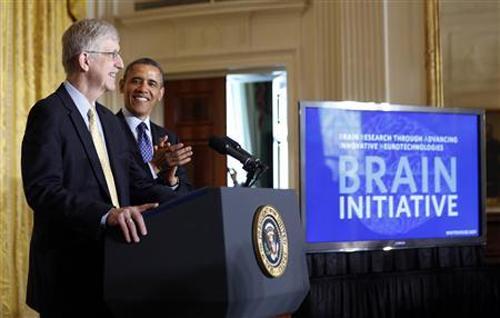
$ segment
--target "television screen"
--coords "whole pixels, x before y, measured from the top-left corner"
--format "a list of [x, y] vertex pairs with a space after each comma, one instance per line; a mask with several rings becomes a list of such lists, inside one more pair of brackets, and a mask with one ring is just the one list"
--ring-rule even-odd
[[305, 229], [308, 252], [402, 248], [447, 245], [481, 244], [485, 242], [485, 216], [484, 111], [480, 110], [406, 106], [353, 102], [300, 102], [301, 166], [301, 211]]

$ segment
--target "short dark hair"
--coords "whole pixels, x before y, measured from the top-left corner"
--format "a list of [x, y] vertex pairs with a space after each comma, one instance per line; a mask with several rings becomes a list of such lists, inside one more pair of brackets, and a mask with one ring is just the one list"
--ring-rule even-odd
[[124, 80], [126, 80], [129, 70], [135, 65], [150, 65], [156, 67], [160, 72], [161, 77], [163, 86], [166, 80], [165, 74], [161, 66], [158, 62], [151, 58], [145, 57], [143, 57], [135, 60], [128, 64], [124, 72], [123, 79]]

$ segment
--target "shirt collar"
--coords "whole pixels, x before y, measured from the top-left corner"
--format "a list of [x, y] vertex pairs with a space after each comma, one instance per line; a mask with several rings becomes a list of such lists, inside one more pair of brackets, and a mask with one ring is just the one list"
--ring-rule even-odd
[[146, 124], [148, 131], [151, 131], [150, 122], [150, 117], [148, 116], [143, 120], [142, 120], [134, 115], [124, 107], [123, 106], [122, 111], [124, 116], [127, 122], [127, 123], [133, 132], [136, 132], [137, 127], [140, 123], [144, 122]]
[[82, 116], [87, 123], [88, 125], [88, 120], [87, 115], [91, 105], [85, 96], [75, 87], [68, 81], [67, 80], [63, 83], [65, 88], [68, 93]]

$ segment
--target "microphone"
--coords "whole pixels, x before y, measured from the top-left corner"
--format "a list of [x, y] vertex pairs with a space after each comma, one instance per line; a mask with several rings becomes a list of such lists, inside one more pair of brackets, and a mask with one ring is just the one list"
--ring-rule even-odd
[[230, 156], [236, 159], [242, 163], [245, 167], [251, 162], [259, 160], [255, 158], [241, 147], [237, 142], [227, 136], [221, 137], [212, 136], [209, 140], [209, 146], [221, 154]]
[[269, 167], [265, 164], [260, 161], [260, 159], [254, 157], [249, 153], [242, 148], [237, 142], [227, 136], [221, 137], [212, 136], [209, 140], [209, 146], [221, 154], [230, 156], [240, 161], [243, 165], [243, 169], [248, 172], [246, 181], [243, 186], [248, 187], [252, 186]]

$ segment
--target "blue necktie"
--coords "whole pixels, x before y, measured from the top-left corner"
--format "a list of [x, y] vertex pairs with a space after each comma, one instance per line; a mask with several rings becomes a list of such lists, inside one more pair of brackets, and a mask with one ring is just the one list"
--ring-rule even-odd
[[151, 161], [153, 156], [153, 151], [151, 142], [146, 132], [147, 128], [146, 124], [143, 122], [137, 126], [137, 140], [140, 152], [144, 162], [147, 163]]

